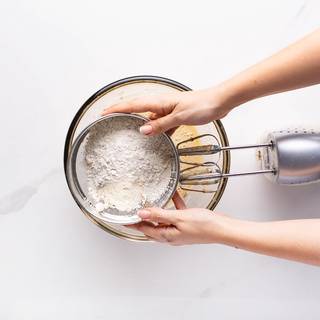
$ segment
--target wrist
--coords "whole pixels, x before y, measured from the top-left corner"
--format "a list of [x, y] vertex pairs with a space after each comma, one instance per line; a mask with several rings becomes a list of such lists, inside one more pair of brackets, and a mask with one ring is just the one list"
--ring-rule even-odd
[[232, 247], [243, 248], [247, 247], [250, 242], [255, 238], [256, 231], [258, 230], [258, 224], [260, 223], [249, 221], [245, 221], [237, 219], [222, 215], [215, 214], [213, 223], [215, 224], [215, 228], [216, 232], [214, 232], [215, 241], [214, 242]]
[[253, 90], [252, 91], [244, 80], [243, 82], [241, 75], [239, 75], [232, 78], [221, 83], [212, 89], [215, 91], [215, 95], [218, 97], [218, 101], [219, 107], [227, 113], [236, 107], [245, 103], [255, 98], [256, 97], [252, 96]]
[[234, 234], [234, 229], [233, 225], [235, 224], [234, 219], [221, 214], [215, 213], [213, 213], [209, 224], [208, 223], [207, 233], [209, 236], [210, 242], [219, 244], [230, 245], [231, 242], [233, 242]]

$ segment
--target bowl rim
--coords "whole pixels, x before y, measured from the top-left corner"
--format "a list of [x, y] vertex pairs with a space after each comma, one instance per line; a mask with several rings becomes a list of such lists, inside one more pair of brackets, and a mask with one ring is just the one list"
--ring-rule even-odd
[[[153, 83], [167, 86], [181, 92], [187, 91], [191, 91], [192, 89], [174, 80], [165, 77], [149, 75], [139, 75], [137, 76], [131, 76], [118, 80], [106, 85], [97, 91], [84, 102], [73, 117], [67, 132], [64, 145], [63, 160], [64, 171], [66, 176], [66, 164], [69, 156], [72, 143], [79, 122], [94, 102], [110, 92], [124, 86], [136, 83]], [[118, 238], [135, 242], [148, 242], [151, 240], [143, 235], [138, 235], [128, 234], [112, 227], [112, 225], [104, 224], [99, 221], [85, 210], [81, 210], [88, 219], [97, 226], [106, 232]], [[227, 185], [227, 179], [221, 179], [219, 191], [214, 194], [207, 206], [208, 209], [213, 210], [221, 199]], [[222, 122], [219, 119], [212, 122], [220, 137], [222, 146], [228, 146], [229, 144], [228, 138]], [[231, 157], [230, 152], [227, 150], [223, 152], [223, 173], [230, 173]], [[70, 187], [67, 180], [66, 181], [70, 190]]]

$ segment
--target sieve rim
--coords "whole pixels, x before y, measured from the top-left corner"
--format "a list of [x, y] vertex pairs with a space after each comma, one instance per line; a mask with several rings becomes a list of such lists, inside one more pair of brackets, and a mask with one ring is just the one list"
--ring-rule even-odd
[[[79, 134], [72, 145], [70, 155], [67, 161], [66, 175], [67, 179], [70, 184], [70, 190], [73, 197], [79, 206], [83, 209], [87, 210], [93, 216], [100, 221], [105, 222], [123, 225], [128, 225], [137, 223], [141, 221], [141, 218], [136, 215], [128, 216], [130, 215], [123, 215], [119, 216], [108, 213], [104, 216], [98, 214], [93, 210], [86, 208], [85, 201], [89, 202], [86, 196], [82, 191], [77, 178], [76, 169], [76, 161], [79, 149], [83, 141], [89, 132], [95, 125], [108, 119], [121, 118], [119, 117], [143, 120], [146, 123], [151, 120], [144, 116], [132, 113], [113, 113], [102, 117], [94, 121], [84, 128]], [[180, 175], [180, 164], [178, 152], [170, 136], [166, 133], [162, 133], [158, 136], [163, 136], [170, 147], [170, 151], [173, 159], [175, 170], [171, 170], [171, 175], [170, 180], [174, 182], [163, 203], [161, 203], [161, 208], [165, 207], [172, 198], [177, 189]]]

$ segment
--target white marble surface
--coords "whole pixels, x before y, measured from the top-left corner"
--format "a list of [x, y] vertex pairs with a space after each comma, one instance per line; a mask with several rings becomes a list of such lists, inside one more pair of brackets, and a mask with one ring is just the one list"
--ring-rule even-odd
[[[68, 125], [76, 111], [90, 95], [104, 85], [126, 76], [141, 74], [163, 75], [195, 88], [201, 88], [218, 82], [270, 54], [318, 26], [320, 13], [320, 2], [315, 0], [253, 1], [69, 1], [12, 0], [0, 2], [1, 107], [0, 226], [0, 319], [290, 319], [319, 319], [320, 268], [265, 257], [220, 246], [169, 247], [161, 245], [132, 243], [113, 238], [89, 222], [81, 213], [73, 201], [66, 185], [62, 166], [63, 144]], [[261, 220], [307, 217], [320, 217], [319, 206], [320, 185], [291, 189], [274, 186], [261, 176], [231, 180], [217, 209], [239, 217]], [[254, 101], [233, 112], [224, 121], [231, 144], [256, 142], [263, 132], [292, 124], [315, 125], [319, 118], [320, 87], [307, 89]], [[255, 166], [254, 152], [234, 153], [232, 170], [250, 169]]]

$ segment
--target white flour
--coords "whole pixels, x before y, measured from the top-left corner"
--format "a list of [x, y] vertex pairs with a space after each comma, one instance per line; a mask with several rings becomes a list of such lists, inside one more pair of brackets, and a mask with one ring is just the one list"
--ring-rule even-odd
[[139, 132], [139, 127], [144, 123], [139, 119], [125, 119], [118, 117], [98, 123], [91, 129], [86, 142], [85, 149], [85, 159], [87, 171], [89, 196], [98, 211], [102, 214], [104, 210], [115, 209], [121, 211], [117, 214], [134, 214], [137, 209], [147, 206], [152, 206], [166, 191], [170, 180], [172, 159], [169, 147], [162, 136], [146, 137]]

